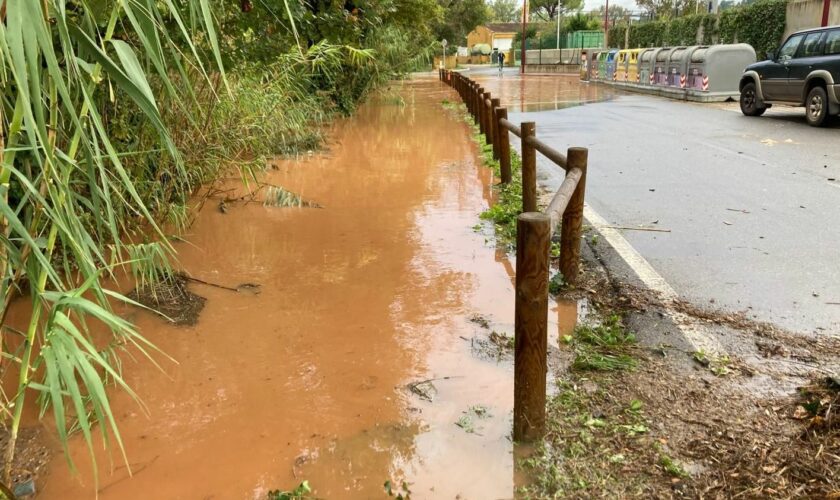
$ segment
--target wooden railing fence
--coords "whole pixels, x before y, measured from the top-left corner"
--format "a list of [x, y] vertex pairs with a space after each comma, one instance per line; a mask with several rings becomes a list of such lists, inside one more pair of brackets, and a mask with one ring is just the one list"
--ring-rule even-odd
[[[510, 133], [521, 139], [522, 181], [523, 189], [522, 212], [517, 219], [517, 250], [515, 283], [514, 440], [518, 442], [532, 441], [542, 436], [545, 426], [548, 308], [549, 259], [552, 236], [560, 225], [560, 271], [568, 284], [574, 285], [578, 283], [583, 213], [588, 155], [588, 149], [573, 147], [564, 155], [537, 138], [535, 122], [525, 122], [517, 126], [508, 120], [507, 109], [478, 83], [456, 71], [440, 70], [439, 78], [457, 91], [487, 143], [493, 145], [493, 157], [500, 162], [502, 184], [512, 181], [510, 139]], [[566, 171], [565, 179], [544, 211], [539, 211], [537, 205], [536, 161], [538, 152]]]

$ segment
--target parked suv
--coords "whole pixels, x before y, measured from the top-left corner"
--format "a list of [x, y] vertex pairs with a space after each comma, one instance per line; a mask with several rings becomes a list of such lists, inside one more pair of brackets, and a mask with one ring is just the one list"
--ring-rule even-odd
[[791, 35], [776, 53], [767, 53], [768, 60], [750, 65], [746, 69], [740, 81], [740, 107], [745, 116], [759, 116], [775, 103], [805, 107], [807, 122], [813, 126], [822, 126], [829, 116], [840, 114], [840, 26], [800, 31]]

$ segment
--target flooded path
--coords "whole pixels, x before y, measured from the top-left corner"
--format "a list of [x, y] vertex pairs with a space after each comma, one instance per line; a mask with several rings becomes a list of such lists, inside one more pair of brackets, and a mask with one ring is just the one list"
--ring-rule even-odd
[[558, 110], [598, 102], [608, 101], [627, 94], [609, 86], [582, 82], [577, 74], [544, 76], [540, 75], [530, 75], [522, 76], [515, 72], [506, 71], [501, 75], [495, 71], [483, 69], [473, 72], [464, 73], [501, 100], [501, 105], [507, 108], [509, 112], [534, 112]]
[[[221, 284], [260, 283], [261, 294], [240, 294], [192, 283], [191, 290], [208, 299], [197, 325], [177, 328], [150, 314], [135, 310], [129, 312], [143, 334], [179, 363], [162, 362], [163, 373], [146, 361], [125, 359], [126, 379], [148, 408], [148, 417], [127, 395], [115, 392], [113, 403], [133, 472], [132, 478], [115, 454], [112, 470], [106, 455], [100, 454], [99, 495], [100, 499], [263, 498], [270, 489], [292, 489], [305, 478], [319, 498], [382, 498], [385, 480], [410, 482], [413, 498], [512, 498], [515, 479], [510, 436], [513, 384], [511, 356], [490, 357], [474, 346], [493, 331], [513, 336], [513, 262], [495, 248], [488, 232], [472, 229], [491, 199], [492, 172], [477, 165], [477, 153], [466, 126], [441, 108], [442, 99], [454, 100], [455, 93], [433, 79], [408, 82], [401, 90], [404, 107], [386, 98], [363, 106], [355, 117], [337, 125], [328, 152], [297, 161], [279, 161], [265, 180], [301, 195], [324, 208], [272, 208], [258, 203], [231, 205], [225, 214], [209, 201], [179, 247], [179, 265], [196, 278]], [[71, 450], [81, 472], [74, 476], [58, 452], [38, 498], [57, 499], [94, 498], [93, 480], [82, 440], [74, 439]], [[409, 384], [432, 379], [420, 392], [406, 389]], [[558, 329], [557, 308], [553, 307], [553, 328]], [[487, 329], [473, 320], [487, 318]]]

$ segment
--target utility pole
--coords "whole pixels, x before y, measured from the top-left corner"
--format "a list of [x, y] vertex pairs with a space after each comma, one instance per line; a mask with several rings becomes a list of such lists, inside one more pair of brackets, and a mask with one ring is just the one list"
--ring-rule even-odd
[[[557, 28], [556, 49], [559, 50], [560, 48], [560, 18], [561, 0], [558, 0], [555, 14], [557, 18]], [[560, 59], [562, 60], [562, 56]]]
[[605, 8], [604, 31], [604, 41], [605, 49], [609, 49], [609, 0], [606, 0]]
[[624, 45], [624, 49], [629, 49], [629, 35], [630, 25], [631, 19], [629, 14], [627, 14], [626, 19], [625, 38]]
[[525, 74], [526, 54], [526, 50], [527, 38], [526, 33], [527, 27], [527, 23], [529, 11], [529, 0], [524, 0], [522, 11], [522, 25], [521, 56], [520, 73]]
[[822, 19], [821, 26], [824, 27], [828, 26], [830, 6], [831, 0], [824, 0]]

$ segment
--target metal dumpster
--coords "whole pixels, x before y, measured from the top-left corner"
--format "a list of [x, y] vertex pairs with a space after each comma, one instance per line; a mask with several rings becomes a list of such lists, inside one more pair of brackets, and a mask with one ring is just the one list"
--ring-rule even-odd
[[607, 72], [607, 60], [609, 53], [608, 51], [603, 51], [598, 54], [598, 61], [595, 78], [597, 80], [607, 80], [606, 76]]
[[618, 49], [613, 49], [608, 52], [605, 65], [605, 75], [603, 79], [606, 81], [616, 81], [616, 72]]
[[691, 55], [688, 68], [687, 87], [696, 90], [707, 92], [719, 92], [737, 94], [739, 90], [739, 82], [745, 67], [757, 61], [753, 47], [747, 44], [728, 44], [705, 47], [698, 47]]
[[654, 63], [656, 58], [656, 54], [663, 49], [657, 48], [650, 48], [648, 49], [643, 49], [640, 54], [638, 60], [638, 68], [637, 72], [638, 76], [638, 82], [642, 85], [654, 85]]
[[627, 60], [625, 70], [624, 81], [631, 83], [639, 83], [638, 62], [638, 58], [643, 49], [631, 49], [627, 51]]
[[687, 70], [688, 60], [690, 53], [689, 47], [675, 47], [668, 56], [667, 75], [667, 86], [681, 88], [685, 88], [685, 75]]
[[598, 50], [590, 50], [588, 55], [588, 59], [587, 66], [590, 81], [594, 81], [597, 80], [598, 70], [598, 62], [600, 51]]
[[616, 56], [616, 69], [614, 73], [614, 80], [618, 82], [626, 82], [626, 71], [629, 54], [627, 49], [619, 51]]
[[654, 67], [653, 71], [654, 75], [654, 80], [653, 84], [659, 86], [668, 86], [668, 73], [669, 57], [674, 48], [662, 48], [656, 55], [654, 61]]

